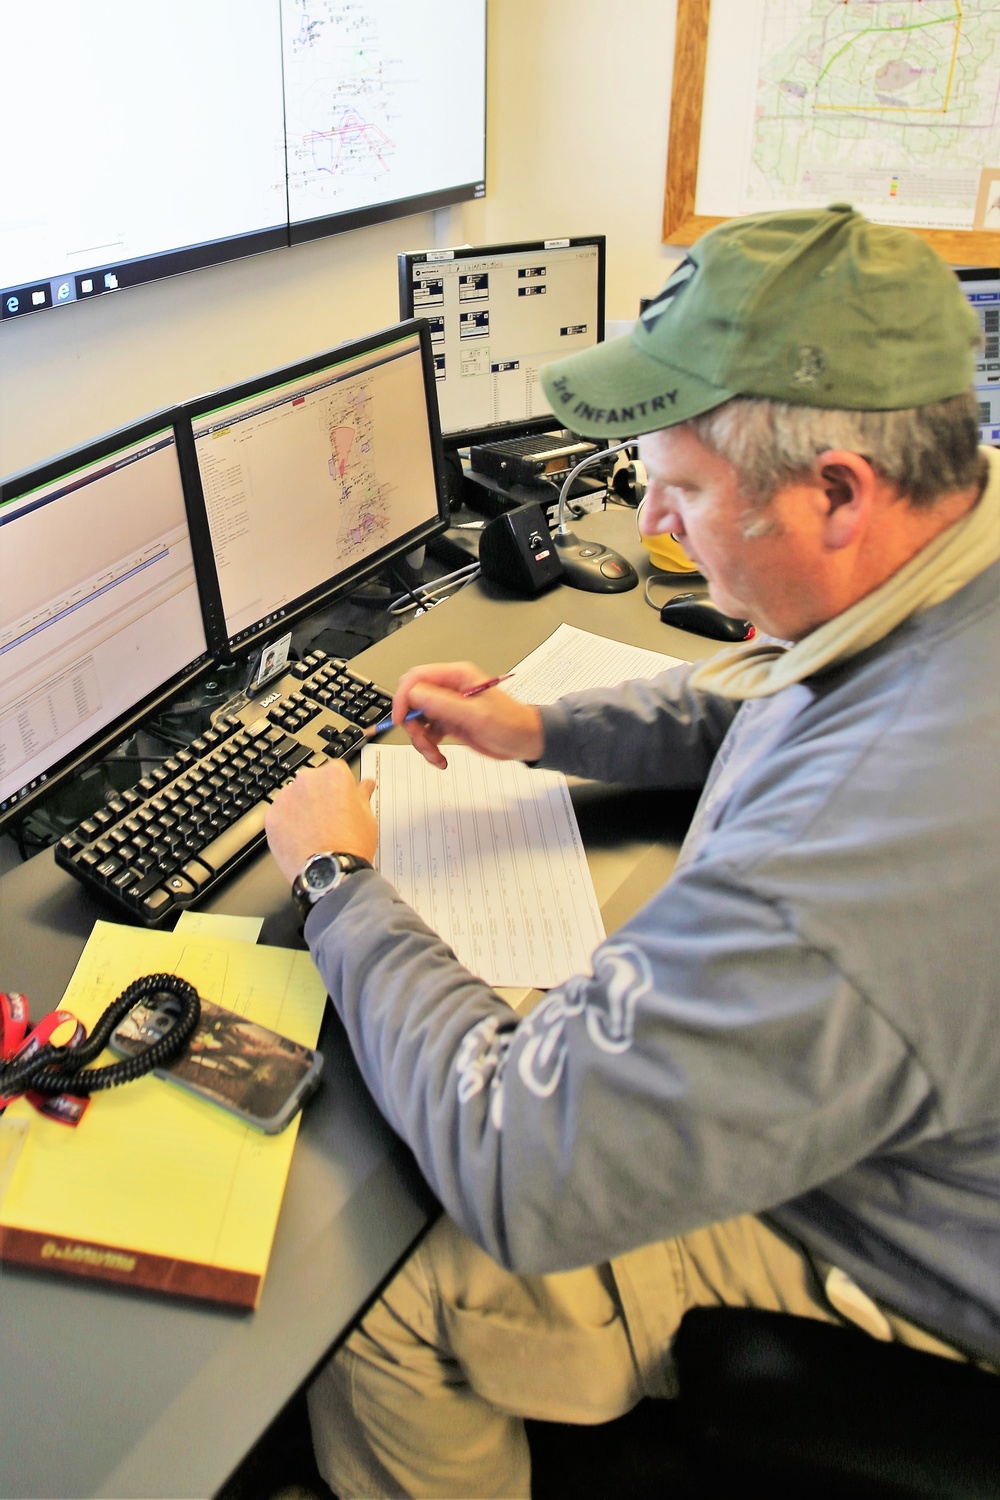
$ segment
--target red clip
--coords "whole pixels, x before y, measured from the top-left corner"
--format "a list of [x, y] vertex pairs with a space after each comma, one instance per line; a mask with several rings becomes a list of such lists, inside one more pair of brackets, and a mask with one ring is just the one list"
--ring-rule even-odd
[[[73, 1023], [75, 1029], [64, 1047], [75, 1048], [86, 1038], [86, 1028], [71, 1012], [59, 1010], [47, 1014], [33, 1030], [30, 1025], [27, 997], [18, 992], [0, 993], [0, 1061], [11, 1062], [18, 1058], [27, 1059], [48, 1043], [58, 1028], [67, 1023]], [[24, 1095], [37, 1111], [48, 1117], [75, 1127], [82, 1118], [90, 1099], [66, 1093], [49, 1095], [30, 1090]], [[19, 1095], [0, 1096], [0, 1112]]]

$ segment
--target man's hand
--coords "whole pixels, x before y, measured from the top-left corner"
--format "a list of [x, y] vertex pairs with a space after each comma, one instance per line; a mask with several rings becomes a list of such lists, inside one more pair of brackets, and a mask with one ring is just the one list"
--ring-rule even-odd
[[278, 793], [265, 818], [267, 838], [273, 856], [290, 884], [311, 855], [320, 852], [348, 853], [372, 861], [377, 847], [377, 826], [370, 802], [375, 783], [369, 779], [357, 784], [344, 761], [334, 760], [320, 768], [301, 771], [292, 782]]
[[464, 698], [461, 694], [488, 680], [491, 675], [470, 662], [428, 664], [408, 671], [400, 680], [393, 698], [393, 720], [398, 726], [413, 708], [421, 709], [423, 717], [404, 724], [416, 749], [433, 765], [443, 769], [448, 763], [439, 746], [445, 735], [496, 760], [537, 760], [542, 753], [544, 741], [540, 713], [536, 706], [522, 704], [496, 687], [472, 698]]

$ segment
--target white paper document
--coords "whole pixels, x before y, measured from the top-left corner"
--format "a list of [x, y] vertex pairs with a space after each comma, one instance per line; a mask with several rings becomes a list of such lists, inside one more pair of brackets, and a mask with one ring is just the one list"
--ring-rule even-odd
[[594, 634], [563, 623], [545, 641], [518, 664], [510, 681], [503, 689], [522, 703], [550, 704], [566, 693], [592, 687], [608, 686], [634, 679], [648, 679], [673, 666], [682, 664], [680, 659]]
[[606, 936], [566, 780], [560, 773], [528, 768], [519, 762], [496, 762], [462, 747], [446, 746], [449, 768], [443, 772], [430, 766], [409, 746], [376, 746], [363, 749], [361, 775], [376, 780], [373, 804], [379, 823], [378, 869], [469, 969], [493, 986], [553, 987], [576, 973], [589, 972], [591, 953]]

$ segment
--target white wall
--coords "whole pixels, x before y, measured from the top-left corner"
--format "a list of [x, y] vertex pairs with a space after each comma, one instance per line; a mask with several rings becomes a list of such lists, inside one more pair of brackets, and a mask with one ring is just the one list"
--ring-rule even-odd
[[640, 295], [658, 291], [678, 254], [660, 243], [676, 0], [489, 0], [488, 149], [487, 197], [482, 201], [322, 240], [5, 323], [0, 328], [0, 473], [10, 473], [152, 410], [316, 352], [396, 320], [396, 252], [431, 245], [601, 232], [608, 236], [608, 320], [633, 319]]
[[637, 316], [639, 296], [658, 292], [682, 252], [661, 244], [676, 0], [490, 0], [489, 150], [487, 197], [464, 210], [467, 237], [474, 242], [602, 232], [608, 236], [608, 320], [631, 320]]

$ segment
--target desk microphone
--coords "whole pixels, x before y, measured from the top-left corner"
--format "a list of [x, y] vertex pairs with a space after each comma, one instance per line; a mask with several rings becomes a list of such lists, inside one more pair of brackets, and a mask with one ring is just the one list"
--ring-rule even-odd
[[565, 515], [566, 499], [574, 480], [589, 465], [628, 448], [630, 442], [623, 442], [588, 455], [572, 469], [566, 477], [559, 492], [557, 528], [552, 539], [563, 569], [562, 581], [571, 587], [589, 592], [608, 593], [627, 591], [638, 584], [638, 573], [623, 556], [606, 546], [582, 539], [567, 528]]

